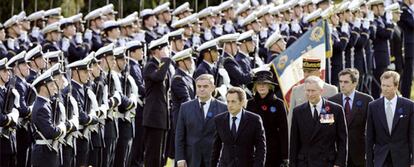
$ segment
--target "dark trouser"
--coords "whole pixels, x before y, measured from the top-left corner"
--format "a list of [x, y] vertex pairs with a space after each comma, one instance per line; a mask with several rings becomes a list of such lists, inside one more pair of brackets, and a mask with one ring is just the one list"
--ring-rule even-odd
[[393, 167], [393, 165], [392, 158], [390, 153], [389, 152], [384, 162], [383, 167]]
[[89, 149], [89, 143], [87, 139], [82, 138], [78, 138], [77, 140], [76, 138], [76, 166], [86, 166], [88, 165]]
[[12, 154], [1, 154], [0, 157], [0, 166], [3, 167], [3, 166], [6, 167], [15, 167], [16, 165], [16, 156]]
[[32, 165], [32, 167], [58, 167], [59, 165], [59, 157], [58, 153], [54, 151], [49, 149], [46, 145], [34, 145], [33, 149], [31, 153], [32, 157], [31, 161]]
[[17, 131], [16, 135], [17, 149], [17, 166], [20, 167], [29, 167], [30, 165], [30, 155], [31, 149], [30, 151], [31, 141], [31, 135], [29, 131], [23, 128], [18, 128]]
[[73, 167], [73, 166], [75, 162], [75, 158], [74, 158], [75, 153], [75, 149], [69, 146], [62, 146], [63, 162], [62, 167]]
[[[372, 82], [371, 92], [372, 90], [371, 94], [374, 99], [375, 99], [379, 98], [381, 93], [380, 85], [381, 83], [380, 78], [381, 76], [385, 71], [387, 67], [385, 66], [377, 66], [376, 69], [373, 70], [374, 78], [376, 78]], [[376, 80], [378, 83], [375, 82], [375, 81]]]
[[102, 165], [103, 157], [102, 159], [103, 155], [103, 151], [102, 147], [94, 147], [90, 150], [89, 159], [89, 165], [93, 166], [94, 167], [101, 167]]
[[166, 130], [162, 129], [148, 127], [144, 127], [145, 129], [145, 148], [144, 155], [145, 155], [144, 159], [144, 163], [146, 167], [161, 167], [163, 166], [162, 161], [162, 157], [163, 159], [165, 145], [166, 135]]
[[119, 138], [116, 147], [115, 162], [115, 167], [128, 167], [130, 163], [130, 155], [132, 144], [132, 138]]
[[[405, 58], [405, 62], [404, 66], [403, 73], [401, 81], [401, 93], [403, 97], [410, 98], [411, 92], [411, 88], [413, 80], [414, 57], [410, 57], [406, 56]], [[413, 47], [414, 47], [414, 46], [410, 46]], [[414, 54], [413, 52], [412, 54]]]
[[142, 125], [142, 115], [140, 120], [137, 116], [135, 119], [135, 137], [133, 140], [131, 155], [131, 166], [134, 167], [142, 167], [143, 165], [144, 147], [144, 128]]
[[112, 167], [114, 166], [115, 150], [117, 139], [117, 125], [116, 120], [107, 119], [105, 122], [104, 129], [104, 140], [105, 146], [103, 149], [103, 162], [102, 166], [105, 167]]
[[11, 134], [8, 138], [1, 136], [0, 137], [0, 165], [1, 167], [5, 166], [10, 167], [16, 167], [17, 163], [16, 150], [16, 145], [15, 147], [16, 142], [16, 138], [15, 134]]

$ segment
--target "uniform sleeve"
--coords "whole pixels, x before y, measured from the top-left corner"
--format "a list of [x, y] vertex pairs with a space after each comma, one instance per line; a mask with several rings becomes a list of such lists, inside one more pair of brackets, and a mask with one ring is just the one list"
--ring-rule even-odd
[[187, 101], [190, 101], [191, 99], [189, 90], [186, 84], [183, 80], [183, 78], [179, 76], [175, 76], [172, 81], [171, 86], [171, 93], [178, 99], [179, 103], [183, 103]]
[[167, 74], [169, 68], [170, 62], [171, 64], [171, 59], [167, 58], [163, 58], [161, 61], [160, 67], [158, 67], [154, 64], [151, 63], [145, 68], [144, 77], [145, 78], [154, 82], [163, 82]]
[[23, 83], [17, 83], [17, 81], [15, 87], [18, 92], [20, 95], [20, 108], [18, 109], [19, 111], [19, 117], [22, 118], [29, 118], [31, 114], [29, 109], [26, 103], [26, 96], [28, 92], [28, 88], [24, 89], [23, 86], [24, 86]]
[[241, 68], [241, 67], [237, 65], [235, 61], [231, 61], [230, 58], [224, 59], [223, 66], [228, 73], [229, 74], [231, 83], [237, 85], [241, 85], [250, 83], [252, 79], [250, 73], [244, 73]]
[[54, 125], [52, 119], [52, 111], [48, 110], [45, 108], [39, 108], [39, 110], [33, 112], [36, 112], [35, 116], [33, 118], [33, 122], [36, 126], [37, 130], [41, 132], [43, 136], [47, 139], [54, 139], [62, 135], [64, 133], [60, 129], [55, 126]]

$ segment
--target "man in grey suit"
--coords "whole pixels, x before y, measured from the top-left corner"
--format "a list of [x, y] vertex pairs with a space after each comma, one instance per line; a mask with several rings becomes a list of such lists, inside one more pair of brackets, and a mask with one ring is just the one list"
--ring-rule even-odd
[[175, 157], [178, 167], [184, 167], [188, 166], [193, 167], [206, 167], [210, 166], [209, 162], [215, 133], [216, 133], [213, 118], [217, 115], [226, 111], [227, 107], [225, 104], [213, 98], [212, 94], [215, 89], [213, 74], [201, 74], [196, 80], [196, 94], [198, 98], [182, 104], [178, 116], [176, 129], [175, 144], [176, 149], [175, 152]]
[[[289, 135], [290, 137], [290, 132], [292, 120], [292, 113], [294, 108], [306, 102], [307, 100], [305, 96], [305, 87], [303, 83], [301, 84], [296, 86], [292, 88], [292, 93], [291, 91], [289, 110], [287, 117], [288, 117], [288, 123]], [[307, 77], [311, 76], [315, 76], [320, 77], [321, 75], [321, 70], [320, 72], [321, 64], [321, 60], [317, 58], [303, 58], [303, 65], [304, 81]], [[328, 98], [338, 93], [338, 90], [336, 86], [326, 83], [323, 86], [323, 88], [322, 97], [327, 98]]]

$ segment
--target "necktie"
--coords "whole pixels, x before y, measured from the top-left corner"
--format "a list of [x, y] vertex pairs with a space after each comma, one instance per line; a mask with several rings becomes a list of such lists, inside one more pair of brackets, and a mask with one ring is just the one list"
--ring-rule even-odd
[[202, 118], [205, 119], [204, 108], [204, 104], [205, 106], [206, 102], [200, 102], [201, 106], [200, 105], [200, 109], [202, 116]]
[[393, 116], [391, 104], [393, 104], [389, 101], [387, 102], [386, 113], [386, 117], [389, 130], [390, 135], [391, 134], [392, 128]]
[[351, 110], [349, 101], [350, 99], [351, 98], [347, 97], [344, 99], [346, 100], [345, 107], [345, 114], [347, 122], [348, 123], [349, 123], [351, 116]]
[[315, 122], [318, 122], [318, 115], [319, 117], [318, 112], [316, 108], [316, 105], [313, 105], [314, 110], [313, 113], [313, 117]]
[[237, 120], [237, 117], [232, 117], [232, 124], [231, 131], [233, 138], [235, 138], [237, 134], [236, 125], [235, 121]]

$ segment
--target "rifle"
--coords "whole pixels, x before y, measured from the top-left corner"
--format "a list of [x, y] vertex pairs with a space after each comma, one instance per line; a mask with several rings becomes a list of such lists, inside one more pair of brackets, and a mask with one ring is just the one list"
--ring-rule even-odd
[[[15, 87], [16, 81], [16, 76], [14, 76], [10, 78], [10, 81], [8, 85], [7, 86], [7, 92], [5, 97], [5, 101], [2, 112], [3, 111], [5, 111], [5, 115], [6, 114], [12, 113], [11, 112], [14, 107], [14, 101], [16, 97], [14, 95], [12, 91]], [[1, 131], [1, 136], [5, 137], [5, 138], [9, 139], [10, 134], [11, 134], [13, 130], [14, 132], [14, 128], [10, 126], [8, 127], [4, 127]]]

